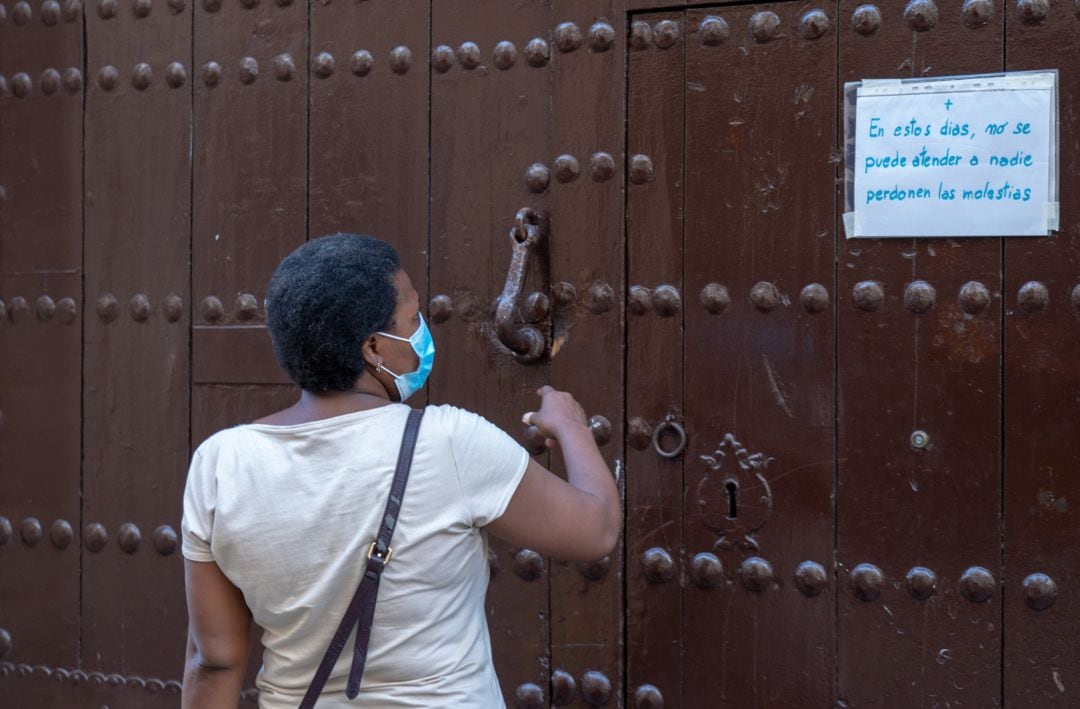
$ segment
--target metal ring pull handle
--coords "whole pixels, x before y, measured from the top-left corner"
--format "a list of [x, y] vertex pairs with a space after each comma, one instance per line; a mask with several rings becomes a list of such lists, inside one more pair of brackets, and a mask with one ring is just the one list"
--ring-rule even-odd
[[[660, 422], [654, 429], [652, 437], [652, 442], [654, 449], [658, 455], [665, 458], [672, 459], [678, 457], [685, 450], [687, 443], [687, 435], [683, 426], [676, 421], [674, 416], [669, 414], [664, 421]], [[678, 443], [675, 448], [666, 451], [662, 446], [660, 440], [662, 434], [669, 429], [674, 430], [678, 438]]]
[[514, 322], [514, 315], [523, 286], [529, 255], [541, 238], [541, 223], [539, 215], [532, 208], [523, 208], [517, 212], [514, 226], [510, 231], [510, 237], [513, 244], [513, 251], [504, 288], [499, 298], [495, 316], [495, 327], [498, 340], [512, 352], [518, 361], [528, 364], [537, 362], [543, 357], [547, 345], [545, 336], [538, 327]]

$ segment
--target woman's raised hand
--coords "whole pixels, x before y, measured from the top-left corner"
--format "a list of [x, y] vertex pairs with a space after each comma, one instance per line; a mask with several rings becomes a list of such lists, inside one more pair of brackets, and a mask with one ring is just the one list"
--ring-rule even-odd
[[490, 531], [512, 544], [573, 561], [599, 559], [611, 553], [617, 543], [622, 524], [622, 507], [615, 481], [588, 427], [584, 410], [571, 394], [544, 385], [536, 393], [542, 398], [539, 410], [526, 413], [522, 422], [537, 428], [549, 447], [559, 444], [566, 473], [565, 480], [551, 473], [535, 459], [531, 461], [505, 513], [489, 525]]
[[573, 432], [587, 430], [588, 425], [584, 410], [570, 393], [557, 390], [550, 386], [546, 385], [536, 391], [541, 398], [541, 405], [539, 411], [530, 411], [523, 415], [522, 420], [524, 424], [535, 426], [545, 438], [548, 447], [552, 447], [557, 440]]

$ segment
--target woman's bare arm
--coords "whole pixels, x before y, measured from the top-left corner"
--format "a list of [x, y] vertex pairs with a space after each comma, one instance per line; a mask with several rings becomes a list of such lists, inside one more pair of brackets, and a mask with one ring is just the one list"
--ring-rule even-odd
[[189, 631], [181, 705], [183, 709], [235, 709], [239, 704], [242, 685], [246, 671], [252, 617], [240, 590], [231, 583], [216, 564], [185, 560], [185, 576], [189, 621]]
[[621, 529], [622, 515], [621, 503], [613, 475], [601, 455], [586, 422], [584, 411], [570, 394], [545, 386], [538, 392], [542, 398], [541, 410], [526, 414], [529, 423], [537, 427], [553, 446], [557, 440], [566, 465], [567, 481], [563, 480], [532, 459], [505, 513], [487, 527], [491, 532], [513, 544], [571, 561], [599, 559], [611, 552], [617, 543]]

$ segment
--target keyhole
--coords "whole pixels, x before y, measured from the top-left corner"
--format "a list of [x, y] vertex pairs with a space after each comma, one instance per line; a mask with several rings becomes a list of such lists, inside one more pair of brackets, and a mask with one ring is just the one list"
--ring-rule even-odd
[[737, 518], [737, 502], [738, 486], [736, 481], [728, 480], [725, 485], [727, 495], [729, 508], [728, 513], [728, 518], [733, 519]]

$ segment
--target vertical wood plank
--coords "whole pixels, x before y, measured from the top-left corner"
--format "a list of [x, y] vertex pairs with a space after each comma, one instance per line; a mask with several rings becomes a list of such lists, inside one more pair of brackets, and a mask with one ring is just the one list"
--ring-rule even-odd
[[[91, 13], [86, 17], [89, 84], [86, 107], [86, 210], [85, 235], [86, 292], [84, 409], [84, 526], [101, 525], [109, 541], [99, 549], [97, 533], [83, 545], [83, 633], [85, 665], [91, 671], [172, 678], [182, 666], [186, 628], [184, 601], [182, 566], [177, 539], [188, 456], [191, 77], [191, 6], [173, 10], [161, 2], [142, 18], [133, 12]], [[146, 618], [161, 619], [148, 628]]]
[[[261, 296], [274, 268], [286, 254], [306, 240], [307, 85], [308, 81], [307, 6], [300, 2], [258, 3], [249, 9], [242, 4], [209, 0], [195, 8], [194, 152], [193, 281], [196, 324], [261, 323]], [[243, 293], [255, 294], [259, 312], [245, 320], [236, 298]], [[205, 302], [207, 297], [218, 297], [223, 307], [221, 316]]]
[[[627, 270], [626, 375], [626, 571], [627, 699], [649, 706], [683, 706], [683, 602], [681, 590], [683, 535], [683, 455], [664, 459], [653, 448], [651, 433], [670, 416], [678, 426], [684, 423], [682, 311], [678, 300], [683, 291], [684, 123], [684, 12], [632, 15], [628, 50], [627, 153], [650, 158], [655, 177], [626, 187]], [[670, 425], [659, 443], [671, 452], [677, 445]]]
[[[308, 120], [309, 48], [308, 5], [290, 0], [246, 4], [206, 0], [194, 8], [193, 121], [191, 310], [193, 326], [193, 362], [211, 358], [231, 363], [233, 372], [216, 372], [228, 384], [192, 381], [191, 449], [221, 428], [251, 421], [295, 401], [297, 388], [262, 381], [246, 365], [252, 356], [262, 360], [272, 357], [269, 337], [263, 339], [265, 350], [255, 354], [224, 344], [243, 336], [242, 329], [265, 326], [264, 298], [269, 277], [282, 258], [308, 238]], [[257, 631], [252, 638], [252, 659], [244, 686], [251, 687], [260, 655]], [[222, 328], [221, 337], [201, 338], [199, 330]]]
[[685, 455], [684, 538], [689, 579], [684, 592], [684, 641], [695, 657], [684, 664], [686, 705], [743, 707], [832, 706], [834, 693], [834, 597], [832, 585], [835, 339], [829, 296], [834, 293], [835, 185], [824, 177], [835, 171], [836, 41], [834, 8], [808, 10], [801, 2], [688, 11], [686, 76], [685, 349], [686, 414], [691, 442]]
[[0, 98], [0, 129], [4, 138], [0, 145], [0, 236], [0, 267], [6, 273], [48, 271], [74, 273], [81, 269], [82, 249], [82, 176], [81, 172], [83, 71], [82, 10], [78, 4], [61, 7], [59, 14], [51, 13], [52, 24], [47, 24], [41, 3], [6, 3], [6, 20], [0, 24]]
[[[423, 0], [391, 3], [312, 3], [311, 53], [312, 57], [310, 171], [311, 237], [346, 232], [368, 233], [393, 243], [423, 302], [427, 302], [428, 184], [429, 1]], [[411, 61], [391, 61], [393, 53], [411, 55]]]
[[298, 395], [298, 388], [292, 385], [240, 384], [223, 385], [215, 384], [204, 384], [194, 388], [191, 401], [192, 421], [192, 446], [196, 446], [219, 430], [253, 420], [261, 412], [277, 411], [294, 403]]
[[[292, 2], [245, 4], [207, 1], [194, 8], [194, 132], [192, 264], [192, 317], [195, 328], [265, 325], [264, 298], [268, 279], [280, 259], [307, 239], [308, 8], [305, 3]], [[245, 358], [230, 357], [230, 351], [199, 351], [200, 342], [228, 342], [229, 338], [195, 338], [194, 360], [207, 357], [230, 359], [236, 372], [224, 378], [231, 382], [245, 382]], [[264, 397], [252, 396], [250, 409], [236, 410], [230, 425], [254, 419], [269, 412], [260, 407]], [[193, 399], [205, 400], [216, 395], [231, 399], [226, 387], [195, 384]], [[193, 419], [192, 430], [205, 430], [205, 424]]]
[[[428, 392], [432, 403], [448, 402], [480, 413], [512, 434], [520, 434], [522, 412], [536, 408], [535, 391], [549, 380], [547, 364], [520, 365], [497, 341], [492, 323], [492, 304], [504, 288], [511, 251], [509, 232], [518, 209], [528, 206], [547, 217], [548, 197], [527, 190], [524, 175], [531, 164], [544, 161], [548, 154], [549, 76], [526, 62], [525, 48], [529, 38], [546, 36], [550, 21], [549, 8], [540, 3], [508, 3], [497, 0], [449, 0], [432, 4], [432, 53], [454, 54], [444, 72], [433, 67], [431, 78], [431, 267], [432, 321], [439, 354]], [[488, 616], [496, 668], [507, 703], [538, 707], [548, 694], [549, 634], [548, 561], [542, 573], [532, 552], [513, 549], [492, 539], [492, 579], [488, 597]], [[531, 260], [523, 294], [548, 291], [548, 244], [542, 244]], [[496, 44], [512, 42], [515, 53], [502, 46], [502, 69], [496, 63]]]
[[1075, 501], [1080, 499], [1080, 482], [1073, 473], [1080, 462], [1076, 408], [1080, 366], [1075, 355], [1080, 338], [1080, 250], [1076, 237], [1080, 236], [1080, 173], [1075, 166], [1080, 155], [1080, 120], [1074, 108], [1080, 98], [1080, 65], [1075, 48], [1080, 37], [1080, 19], [1073, 4], [1054, 0], [1049, 3], [1008, 3], [1003, 10], [1008, 71], [1059, 69], [1059, 159], [1060, 231], [1049, 238], [1006, 239], [1002, 296], [1004, 315], [1004, 585], [1004, 705], [1011, 706], [1063, 707], [1076, 705], [1080, 682], [1080, 650], [1071, 640], [1080, 629], [1080, 616], [1076, 611], [1080, 562]]
[[[906, 705], [929, 701], [994, 706], [1000, 703], [1000, 601], [995, 585], [1000, 575], [1000, 368], [999, 315], [995, 305], [976, 315], [964, 310], [959, 291], [968, 280], [980, 283], [993, 295], [1000, 294], [1000, 240], [841, 240], [838, 258], [839, 386], [838, 521], [839, 697], [854, 705]], [[840, 2], [840, 82], [883, 77], [933, 76], [1001, 70], [1002, 20], [998, 12], [983, 26], [971, 21], [958, 1], [937, 3], [937, 14], [908, 12], [900, 5], [882, 5], [878, 16], [853, 2]], [[976, 603], [963, 596], [961, 578], [967, 571], [979, 589], [985, 581], [993, 597]], [[913, 288], [929, 293], [920, 281], [934, 288], [933, 308], [924, 314], [915, 313]], [[927, 432], [931, 445], [917, 450], [910, 441], [915, 430]], [[908, 586], [924, 592], [933, 586], [933, 595], [920, 601]]]
[[[620, 296], [624, 292], [623, 171], [618, 169], [608, 181], [599, 182], [588, 172], [592, 156], [603, 151], [621, 166], [625, 135], [623, 111], [625, 86], [625, 16], [607, 0], [555, 0], [552, 9], [554, 41], [550, 66], [552, 147], [543, 162], [554, 172], [550, 182], [552, 283], [570, 284], [576, 297], [569, 302], [555, 301], [559, 348], [551, 363], [552, 386], [573, 393], [593, 420], [603, 456], [614, 470], [622, 454], [623, 404], [623, 310]], [[555, 674], [552, 684], [554, 702], [607, 699], [612, 705], [622, 705], [622, 546], [598, 564], [554, 564], [551, 573], [551, 667], [571, 677], [580, 692], [575, 697], [564, 674]], [[571, 51], [559, 51], [571, 29], [564, 23], [571, 23], [582, 35], [581, 46]], [[579, 173], [570, 180], [569, 159], [559, 156], [573, 156]], [[560, 455], [551, 457], [555, 470], [564, 474]], [[563, 286], [552, 286], [553, 297], [563, 293]]]
[[[6, 4], [6, 21], [0, 24], [0, 195], [0, 373], [0, 517], [0, 619], [0, 625], [6, 632], [2, 662], [72, 666], [78, 659], [79, 593], [80, 434], [82, 294], [81, 182], [83, 70], [82, 15], [78, 5], [44, 10], [40, 3]], [[39, 682], [19, 681], [10, 670], [0, 677], [0, 697], [12, 705], [45, 706], [50, 688]], [[53, 525], [61, 526], [54, 542]]]
[[[232, 349], [200, 351], [199, 330], [214, 326], [226, 329], [265, 325], [267, 315], [262, 305], [272, 270], [288, 252], [307, 240], [308, 84], [308, 4], [289, 1], [247, 5], [209, 0], [194, 8], [194, 34], [193, 125], [191, 272], [192, 359], [217, 358], [232, 362], [235, 371], [225, 378], [236, 384], [251, 379], [243, 359], [231, 357]], [[193, 383], [191, 393], [191, 449], [215, 430], [247, 422], [280, 408], [296, 395], [293, 387]], [[258, 641], [254, 641], [247, 685], [259, 663]], [[228, 343], [228, 334], [206, 342]]]

